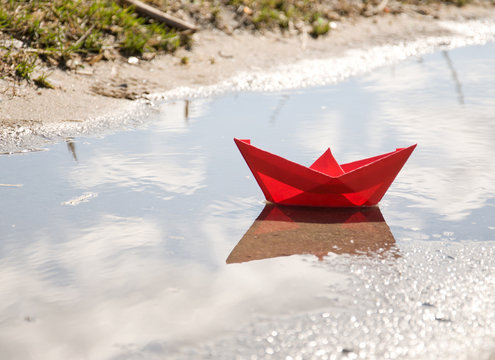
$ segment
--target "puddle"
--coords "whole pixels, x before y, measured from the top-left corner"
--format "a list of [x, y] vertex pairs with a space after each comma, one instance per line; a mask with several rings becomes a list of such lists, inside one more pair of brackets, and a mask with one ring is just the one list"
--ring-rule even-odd
[[[495, 277], [494, 244], [495, 238], [495, 152], [493, 43], [424, 55], [331, 86], [266, 93], [238, 93], [163, 104], [148, 112], [139, 127], [101, 137], [78, 137], [44, 147], [47, 151], [1, 156], [0, 205], [0, 351], [5, 358], [28, 359], [42, 355], [48, 359], [148, 359], [179, 358], [250, 359], [360, 358], [432, 359], [487, 358], [495, 348]], [[252, 138], [253, 144], [302, 164], [311, 164], [329, 145], [338, 161], [346, 162], [391, 151], [415, 143], [419, 145], [376, 210], [348, 212], [304, 211], [266, 206], [261, 193], [234, 144], [233, 137]]]

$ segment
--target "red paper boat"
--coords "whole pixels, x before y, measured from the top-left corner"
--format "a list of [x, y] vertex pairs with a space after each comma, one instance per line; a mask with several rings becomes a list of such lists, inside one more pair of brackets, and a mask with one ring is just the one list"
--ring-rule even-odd
[[340, 165], [335, 160], [329, 149], [309, 167], [303, 166], [253, 146], [248, 139], [234, 139], [234, 140], [265, 196], [267, 201], [284, 205], [333, 207], [373, 206], [379, 202], [417, 145], [398, 149], [396, 151], [349, 163]]

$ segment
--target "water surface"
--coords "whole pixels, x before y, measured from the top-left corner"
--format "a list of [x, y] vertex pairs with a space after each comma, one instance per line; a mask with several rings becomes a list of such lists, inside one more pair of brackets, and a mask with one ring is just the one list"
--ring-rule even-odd
[[[0, 256], [0, 351], [7, 359], [156, 359], [183, 358], [244, 359], [411, 358], [487, 358], [495, 348], [495, 275], [495, 207], [494, 123], [495, 99], [494, 43], [436, 53], [377, 70], [332, 86], [272, 93], [242, 93], [158, 104], [139, 128], [100, 137], [70, 138], [43, 151], [1, 157]], [[312, 213], [267, 207], [260, 191], [233, 142], [233, 137], [251, 138], [255, 145], [309, 166], [329, 145], [338, 161], [347, 162], [418, 143], [418, 147], [376, 210], [341, 214], [333, 212]]]

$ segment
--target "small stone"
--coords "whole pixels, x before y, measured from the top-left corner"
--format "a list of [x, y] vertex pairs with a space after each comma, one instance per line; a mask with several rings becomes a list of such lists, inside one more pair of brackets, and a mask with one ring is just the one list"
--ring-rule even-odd
[[144, 59], [142, 60], [148, 61], [152, 60], [154, 57], [155, 59], [156, 53], [151, 52], [147, 52], [145, 53], [144, 53], [142, 57]]
[[139, 60], [137, 57], [132, 56], [128, 58], [128, 63], [132, 65], [138, 64]]

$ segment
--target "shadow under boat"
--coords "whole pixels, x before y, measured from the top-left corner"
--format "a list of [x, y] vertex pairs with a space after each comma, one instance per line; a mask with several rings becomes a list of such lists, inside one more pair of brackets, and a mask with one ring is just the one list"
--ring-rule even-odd
[[330, 252], [338, 254], [381, 254], [395, 248], [395, 240], [378, 207], [350, 208], [318, 208], [283, 206], [272, 204], [267, 204], [256, 220], [234, 248], [226, 260], [228, 264], [299, 254], [313, 254], [321, 260]]

